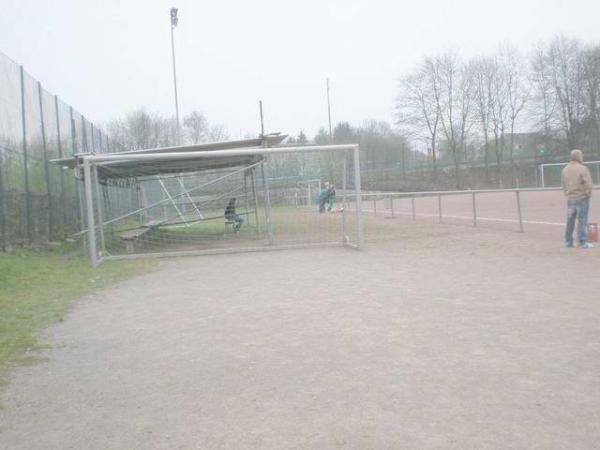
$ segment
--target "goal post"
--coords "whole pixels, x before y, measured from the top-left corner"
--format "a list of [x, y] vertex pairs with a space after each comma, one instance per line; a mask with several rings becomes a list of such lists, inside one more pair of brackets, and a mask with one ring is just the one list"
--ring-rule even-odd
[[[561, 177], [562, 169], [569, 163], [545, 163], [538, 166], [540, 185], [540, 187], [561, 187]], [[600, 161], [584, 161], [584, 164], [590, 169], [593, 185], [600, 186]]]
[[[168, 152], [158, 151], [116, 154], [80, 155], [85, 203], [86, 243], [90, 261], [95, 267], [104, 260], [156, 256], [175, 256], [242, 252], [312, 246], [345, 245], [360, 248], [362, 240], [360, 165], [358, 144], [204, 150], [195, 151], [189, 147], [175, 148]], [[298, 202], [298, 190], [306, 191], [307, 185], [313, 187], [305, 202]], [[315, 181], [323, 180], [319, 193]], [[310, 198], [318, 196], [322, 205]], [[330, 187], [325, 190], [325, 179]]]

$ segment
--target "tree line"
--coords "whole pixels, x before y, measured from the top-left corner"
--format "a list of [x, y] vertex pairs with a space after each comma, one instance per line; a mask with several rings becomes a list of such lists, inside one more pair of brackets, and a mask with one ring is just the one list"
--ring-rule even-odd
[[396, 123], [400, 132], [425, 148], [435, 175], [441, 160], [449, 160], [454, 167], [457, 188], [460, 186], [459, 165], [482, 161], [488, 176], [492, 164], [498, 172], [505, 160], [515, 172], [516, 166], [516, 152], [526, 143], [527, 157], [535, 159], [549, 155], [564, 156], [569, 149], [580, 148], [596, 157], [600, 156], [600, 45], [589, 45], [572, 38], [557, 36], [550, 41], [538, 43], [528, 54], [511, 45], [503, 45], [492, 54], [465, 59], [454, 51], [448, 51], [436, 56], [426, 57], [410, 72], [400, 78], [395, 107]]
[[194, 144], [227, 140], [230, 137], [222, 124], [210, 124], [204, 114], [197, 111], [193, 111], [183, 117], [182, 125], [178, 127], [175, 119], [155, 113], [149, 113], [143, 108], [132, 112], [121, 118], [111, 120], [106, 127], [112, 141], [119, 144], [121, 148], [132, 150], [165, 147], [180, 144]]
[[[378, 172], [393, 170], [405, 177], [419, 171], [418, 177], [423, 178], [426, 171], [434, 186], [451, 177], [456, 188], [469, 184], [460, 179], [468, 173], [482, 172], [486, 185], [503, 184], [503, 174], [506, 182], [518, 185], [525, 164], [528, 171], [541, 162], [562, 161], [570, 149], [580, 148], [591, 158], [600, 159], [600, 44], [590, 44], [564, 36], [557, 36], [550, 40], [539, 43], [527, 52], [506, 43], [490, 54], [466, 58], [453, 50], [425, 57], [410, 71], [399, 78], [397, 95], [394, 101], [394, 123], [370, 120], [354, 126], [346, 122], [337, 123], [330, 136], [327, 128], [323, 127], [312, 138], [303, 132], [289, 138], [287, 143], [360, 143], [362, 164], [369, 178], [375, 180]], [[226, 140], [228, 135], [223, 125], [211, 124], [201, 112], [193, 111], [184, 117], [180, 128], [173, 119], [140, 109], [108, 123], [107, 129], [112, 139], [125, 148], [136, 149]], [[326, 154], [319, 161], [300, 159], [280, 168], [282, 173], [315, 174], [319, 171], [331, 177], [340, 170], [335, 160]]]

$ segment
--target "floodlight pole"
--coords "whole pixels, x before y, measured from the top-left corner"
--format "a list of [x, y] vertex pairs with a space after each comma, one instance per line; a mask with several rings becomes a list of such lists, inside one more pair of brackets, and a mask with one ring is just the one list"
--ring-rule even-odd
[[261, 137], [264, 137], [265, 132], [264, 127], [264, 122], [263, 109], [262, 100], [259, 100], [260, 121], [261, 125]]
[[176, 120], [177, 144], [179, 144], [180, 136], [180, 124], [178, 102], [177, 82], [176, 73], [176, 62], [174, 40], [174, 29], [177, 25], [178, 21], [177, 13], [178, 9], [173, 7], [170, 10], [171, 37], [172, 57], [173, 72], [174, 90], [175, 110], [176, 116]]
[[328, 117], [329, 132], [330, 144], [332, 144], [333, 143], [333, 139], [331, 122], [331, 118], [330, 97], [330, 89], [329, 78], [326, 79], [327, 93], [327, 97]]

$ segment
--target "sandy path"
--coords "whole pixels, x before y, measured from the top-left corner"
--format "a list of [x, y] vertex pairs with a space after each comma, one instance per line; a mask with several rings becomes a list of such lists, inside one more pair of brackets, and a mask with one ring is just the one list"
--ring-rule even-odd
[[17, 368], [3, 394], [4, 408], [0, 410], [0, 449], [332, 448], [593, 448], [600, 440], [600, 250], [563, 250], [556, 229], [538, 234], [405, 221], [385, 221], [395, 238], [371, 243], [365, 251], [331, 249], [216, 256], [165, 261], [160, 272], [142, 276], [79, 302], [67, 320], [48, 329], [44, 339], [50, 346], [37, 364]]

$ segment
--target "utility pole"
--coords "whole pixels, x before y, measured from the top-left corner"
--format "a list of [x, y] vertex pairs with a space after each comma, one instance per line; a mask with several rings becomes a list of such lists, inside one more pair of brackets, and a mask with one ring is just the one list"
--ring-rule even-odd
[[333, 142], [333, 139], [331, 122], [331, 118], [330, 97], [330, 89], [329, 78], [326, 79], [327, 92], [327, 96], [328, 116], [329, 132], [330, 144], [334, 143]]
[[173, 72], [174, 88], [175, 110], [176, 115], [177, 137], [177, 144], [179, 144], [180, 136], [180, 124], [178, 102], [177, 82], [176, 73], [176, 60], [175, 56], [174, 35], [174, 30], [178, 23], [178, 15], [177, 17], [178, 9], [174, 7], [170, 9], [171, 36], [172, 58]]
[[264, 137], [265, 130], [264, 129], [264, 124], [263, 109], [262, 100], [259, 100], [260, 121], [261, 125], [261, 137]]

